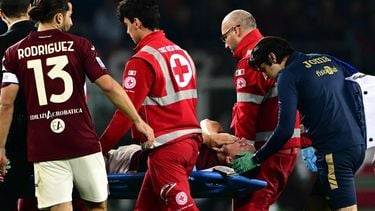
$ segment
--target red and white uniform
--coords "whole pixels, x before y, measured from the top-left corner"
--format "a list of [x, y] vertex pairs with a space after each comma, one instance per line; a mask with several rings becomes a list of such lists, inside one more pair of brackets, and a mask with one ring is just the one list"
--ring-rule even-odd
[[[198, 209], [190, 195], [188, 176], [191, 172], [197, 158], [199, 145], [201, 141], [201, 130], [196, 115], [197, 94], [195, 66], [188, 53], [166, 38], [163, 31], [157, 31], [148, 35], [139, 42], [135, 49], [137, 53], [127, 62], [123, 76], [123, 86], [142, 118], [154, 129], [155, 137], [154, 149], [150, 154], [148, 162], [148, 169], [137, 201], [136, 210], [164, 210], [168, 208], [178, 210], [188, 206], [190, 210]], [[132, 124], [122, 112], [117, 111], [101, 138], [104, 153], [112, 148], [128, 130]], [[135, 130], [131, 130], [134, 139], [141, 142], [145, 141], [144, 137]]]
[[[237, 101], [233, 108], [231, 129], [234, 134], [239, 137], [243, 137], [254, 143], [257, 150], [261, 147], [276, 128], [278, 120], [278, 105], [277, 92], [274, 80], [265, 79], [261, 72], [257, 71], [247, 64], [251, 51], [257, 42], [263, 38], [258, 29], [255, 29], [242, 39], [234, 53], [234, 58], [239, 59], [234, 76], [234, 80], [237, 96]], [[261, 165], [259, 173], [256, 178], [267, 181], [268, 186], [249, 195], [234, 199], [234, 210], [268, 210], [269, 206], [275, 202], [285, 187], [288, 177], [293, 170], [297, 154], [297, 150], [300, 146], [300, 140], [299, 119], [297, 119], [293, 136], [283, 147], [283, 149], [269, 158]]]

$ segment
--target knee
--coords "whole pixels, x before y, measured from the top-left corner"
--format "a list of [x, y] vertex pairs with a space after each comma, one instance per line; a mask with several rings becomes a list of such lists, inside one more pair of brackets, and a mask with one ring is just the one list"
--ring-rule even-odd
[[160, 195], [159, 195], [161, 199], [167, 203], [168, 201], [175, 189], [174, 188], [176, 187], [177, 183], [167, 183], [169, 184], [165, 184], [160, 190]]
[[102, 202], [95, 202], [85, 201], [85, 205], [88, 211], [89, 210], [107, 210], [107, 205], [106, 201]]
[[177, 183], [168, 183], [163, 186], [160, 190], [160, 194], [159, 196], [164, 203], [168, 207], [173, 207], [181, 209], [185, 209], [188, 208], [189, 210], [193, 210], [196, 206], [188, 191], [188, 189], [181, 186]]

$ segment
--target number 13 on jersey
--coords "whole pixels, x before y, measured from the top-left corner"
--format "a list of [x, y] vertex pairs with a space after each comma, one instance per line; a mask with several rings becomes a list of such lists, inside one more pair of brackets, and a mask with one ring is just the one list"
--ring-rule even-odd
[[66, 71], [64, 69], [68, 63], [68, 58], [65, 54], [61, 56], [52, 57], [46, 59], [46, 65], [51, 67], [47, 74], [48, 77], [53, 80], [54, 79], [59, 78], [63, 80], [64, 91], [61, 93], [52, 94], [50, 98], [47, 100], [46, 88], [44, 79], [43, 72], [42, 60], [40, 59], [31, 60], [27, 61], [27, 68], [32, 70], [34, 74], [36, 86], [38, 101], [40, 106], [46, 105], [50, 102], [55, 103], [63, 103], [67, 101], [71, 96], [73, 92], [73, 81], [71, 75]]

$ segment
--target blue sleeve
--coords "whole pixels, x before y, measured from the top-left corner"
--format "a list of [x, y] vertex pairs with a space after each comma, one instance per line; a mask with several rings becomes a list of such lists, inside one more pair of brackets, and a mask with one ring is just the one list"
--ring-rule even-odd
[[259, 161], [262, 162], [271, 155], [276, 152], [280, 150], [284, 144], [288, 141], [293, 134], [296, 116], [298, 97], [297, 86], [295, 76], [289, 72], [283, 71], [279, 76], [277, 83], [279, 106], [279, 114], [278, 123], [276, 128], [271, 136], [266, 143], [257, 151], [256, 155]]

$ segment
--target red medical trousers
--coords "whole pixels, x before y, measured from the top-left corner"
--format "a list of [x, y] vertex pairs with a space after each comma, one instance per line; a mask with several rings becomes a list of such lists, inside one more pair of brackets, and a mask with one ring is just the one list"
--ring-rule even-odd
[[148, 169], [145, 175], [143, 183], [136, 204], [135, 210], [140, 211], [150, 211], [154, 210], [163, 211], [175, 210], [194, 211], [199, 210], [191, 196], [188, 178], [196, 162], [198, 156], [199, 142], [200, 137], [190, 137], [173, 143], [164, 145], [154, 149], [150, 154], [148, 160]]
[[256, 178], [267, 182], [267, 186], [257, 191], [238, 197], [233, 200], [233, 210], [238, 211], [268, 211], [270, 206], [277, 200], [286, 186], [289, 175], [292, 173], [297, 157], [298, 151], [297, 147], [296, 148], [283, 150], [274, 154], [268, 158], [261, 164], [259, 173]]

